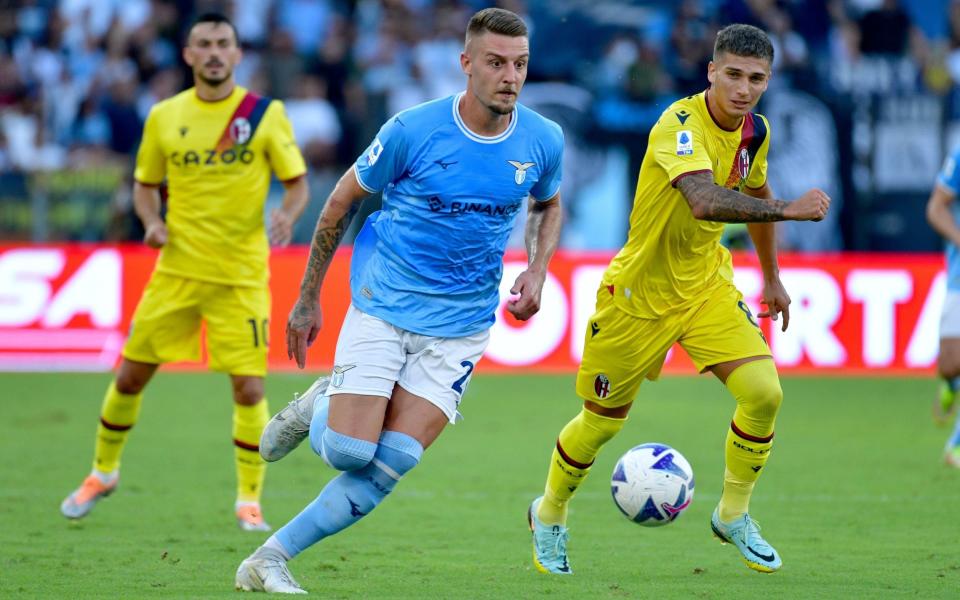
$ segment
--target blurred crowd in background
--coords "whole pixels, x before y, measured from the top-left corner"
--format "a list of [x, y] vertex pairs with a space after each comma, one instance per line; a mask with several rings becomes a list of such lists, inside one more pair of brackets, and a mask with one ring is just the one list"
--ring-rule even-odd
[[[24, 0], [0, 3], [0, 239], [55, 241], [139, 240], [140, 230], [130, 205], [130, 176], [143, 122], [151, 106], [192, 84], [180, 52], [192, 16], [211, 10], [222, 11], [234, 21], [245, 53], [236, 79], [254, 91], [283, 99], [309, 166], [313, 201], [298, 227], [295, 241], [306, 243], [328, 190], [391, 114], [417, 103], [464, 89], [459, 62], [466, 22], [474, 11], [494, 4], [521, 14], [531, 28], [530, 76], [520, 100], [562, 124], [567, 140], [563, 193], [568, 217], [562, 244], [575, 249], [616, 249], [624, 240], [635, 180], [650, 126], [674, 99], [704, 90], [716, 30], [729, 22], [748, 22], [769, 31], [776, 50], [773, 79], [759, 109], [772, 123], [769, 181], [778, 197], [792, 198], [815, 186], [831, 194], [835, 209], [826, 223], [784, 225], [780, 238], [783, 248], [800, 251], [863, 250], [908, 251], [939, 249], [939, 241], [924, 223], [923, 205], [946, 152], [960, 139], [960, 0], [666, 0], [634, 1], [590, 0], [232, 0]], [[730, 245], [746, 244], [741, 230], [731, 229]]]

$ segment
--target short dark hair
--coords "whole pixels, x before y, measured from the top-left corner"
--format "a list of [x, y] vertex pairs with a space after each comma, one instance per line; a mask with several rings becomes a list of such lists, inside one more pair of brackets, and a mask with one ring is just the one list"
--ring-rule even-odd
[[713, 56], [714, 61], [723, 53], [729, 53], [739, 56], [753, 57], [766, 60], [772, 64], [774, 56], [774, 48], [767, 34], [759, 28], [745, 24], [733, 24], [725, 27], [717, 33]]
[[500, 8], [486, 8], [475, 13], [471, 18], [467, 27], [466, 38], [467, 42], [473, 36], [488, 32], [514, 37], [528, 37], [528, 30], [526, 24], [518, 15], [508, 10]]
[[206, 12], [197, 16], [191, 23], [188, 29], [185, 41], [185, 45], [189, 44], [189, 38], [192, 31], [196, 26], [203, 23], [224, 24], [230, 27], [234, 35], [235, 41], [239, 46], [239, 37], [236, 28], [230, 19], [224, 14], [217, 12]]

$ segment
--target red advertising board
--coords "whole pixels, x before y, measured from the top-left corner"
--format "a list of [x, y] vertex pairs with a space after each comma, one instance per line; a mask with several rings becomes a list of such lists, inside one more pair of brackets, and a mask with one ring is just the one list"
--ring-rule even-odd
[[[930, 373], [936, 360], [938, 319], [946, 287], [941, 255], [842, 254], [781, 256], [781, 277], [793, 299], [790, 327], [785, 333], [767, 319], [761, 323], [780, 369], [785, 372], [854, 373]], [[0, 370], [108, 370], [116, 364], [136, 303], [153, 267], [157, 253], [141, 246], [71, 245], [35, 246], [0, 245]], [[599, 279], [612, 254], [561, 252], [554, 259], [544, 288], [541, 312], [525, 323], [514, 321], [501, 307], [481, 370], [492, 371], [520, 368], [538, 371], [574, 371], [582, 352], [584, 328], [592, 311]], [[287, 313], [297, 297], [300, 277], [306, 261], [306, 248], [275, 250], [271, 259], [273, 311], [270, 327], [270, 363], [272, 369], [294, 369], [286, 355], [283, 331]], [[325, 326], [311, 350], [307, 369], [322, 370], [331, 366], [339, 326], [349, 303], [349, 248], [337, 253], [321, 295]], [[760, 312], [761, 272], [753, 254], [735, 255], [736, 282], [754, 313]], [[501, 296], [506, 299], [512, 282], [525, 265], [523, 254], [507, 253]], [[693, 367], [681, 349], [674, 349], [665, 365], [666, 372], [690, 372]]]

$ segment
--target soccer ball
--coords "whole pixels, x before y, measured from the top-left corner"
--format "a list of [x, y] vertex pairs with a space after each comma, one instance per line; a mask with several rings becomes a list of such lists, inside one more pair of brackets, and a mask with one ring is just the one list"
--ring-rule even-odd
[[694, 474], [689, 462], [674, 448], [661, 443], [646, 443], [631, 448], [616, 463], [611, 480], [611, 490], [614, 502], [622, 513], [629, 519], [643, 526], [658, 527], [673, 522], [691, 503], [694, 490]]

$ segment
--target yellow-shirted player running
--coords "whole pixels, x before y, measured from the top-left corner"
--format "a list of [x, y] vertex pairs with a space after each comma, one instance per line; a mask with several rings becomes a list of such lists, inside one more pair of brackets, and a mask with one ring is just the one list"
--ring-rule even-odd
[[[233, 429], [238, 487], [235, 511], [239, 526], [246, 530], [269, 530], [258, 505], [266, 467], [258, 452], [259, 437], [270, 416], [264, 396], [270, 303], [268, 284], [268, 238], [263, 213], [272, 171], [286, 186], [282, 206], [271, 214], [269, 240], [278, 246], [289, 243], [293, 225], [308, 201], [306, 168], [281, 103], [246, 91], [235, 83], [233, 70], [242, 57], [234, 27], [224, 15], [210, 13], [199, 16], [189, 31], [182, 57], [192, 69], [195, 86], [154, 106], [148, 116], [137, 157], [133, 202], [145, 229], [145, 244], [162, 250], [155, 269], [134, 314], [131, 329], [114, 382], [109, 385], [101, 410], [92, 473], [60, 504], [63, 515], [74, 520], [86, 516], [99, 499], [112, 493], [118, 484], [120, 457], [129, 431], [137, 421], [143, 389], [161, 363], [200, 359], [200, 322], [205, 322], [210, 368], [230, 374], [234, 402]], [[169, 193], [166, 223], [161, 219], [158, 187], [166, 178]]]
[[584, 401], [583, 410], [562, 429], [552, 455], [544, 495], [534, 500], [528, 514], [533, 537], [535, 567], [546, 573], [571, 574], [566, 551], [568, 502], [590, 469], [601, 447], [620, 431], [643, 379], [657, 379], [668, 350], [678, 341], [701, 372], [710, 370], [726, 385], [736, 400], [736, 408], [726, 436], [724, 484], [720, 502], [712, 517], [711, 528], [722, 541], [735, 544], [751, 568], [769, 573], [781, 567], [780, 555], [762, 538], [747, 509], [752, 490], [769, 455], [782, 392], [770, 351], [754, 317], [734, 285], [730, 254], [719, 243], [724, 223], [747, 222], [764, 274], [763, 302], [768, 309], [756, 316], [776, 318], [782, 311], [784, 331], [788, 326], [790, 300], [779, 278], [774, 239], [774, 221], [823, 219], [831, 201], [821, 190], [811, 190], [792, 202], [773, 199], [766, 177], [770, 132], [766, 118], [751, 112], [769, 83], [774, 50], [765, 32], [749, 25], [731, 25], [719, 31], [708, 73], [709, 89], [673, 103], [650, 131], [649, 144], [640, 171], [627, 242], [605, 272], [595, 308], [586, 330], [584, 354], [577, 378], [576, 391]]

